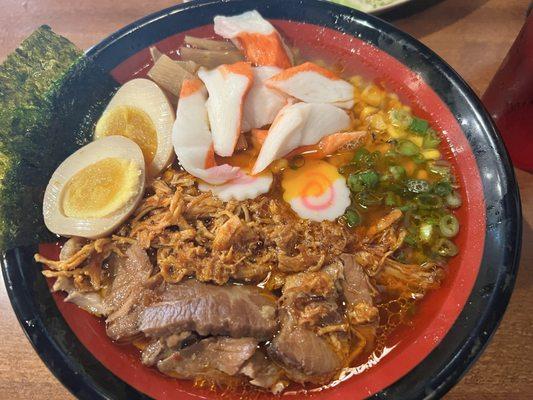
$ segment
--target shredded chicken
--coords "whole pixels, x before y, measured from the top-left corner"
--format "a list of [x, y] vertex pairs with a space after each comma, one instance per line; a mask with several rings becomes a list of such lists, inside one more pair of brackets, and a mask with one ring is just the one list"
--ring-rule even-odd
[[77, 276], [88, 277], [94, 288], [101, 287], [102, 262], [113, 252], [120, 253], [123, 245], [136, 242], [143, 248], [155, 252], [157, 264], [165, 281], [176, 283], [189, 276], [194, 276], [201, 281], [222, 284], [232, 279], [248, 282], [259, 282], [265, 280], [271, 272], [291, 273], [319, 269], [323, 266], [334, 261], [345, 249], [351, 236], [341, 224], [327, 221], [320, 223], [299, 219], [282, 200], [264, 196], [242, 202], [232, 201], [225, 203], [208, 193], [202, 193], [197, 189], [195, 179], [186, 172], [169, 169], [148, 188], [146, 196], [128, 222], [114, 236], [90, 241], [68, 259], [56, 262], [36, 254], [35, 259], [51, 268], [43, 272], [47, 277], [64, 276]]

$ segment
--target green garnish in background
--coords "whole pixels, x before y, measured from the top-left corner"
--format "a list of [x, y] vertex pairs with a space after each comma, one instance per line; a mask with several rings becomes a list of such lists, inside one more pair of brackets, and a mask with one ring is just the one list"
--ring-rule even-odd
[[55, 168], [69, 155], [91, 139], [94, 123], [117, 86], [116, 82], [78, 49], [68, 40], [52, 32], [48, 26], [42, 26], [23, 42], [0, 66], [0, 252], [18, 246], [29, 245], [52, 239], [53, 235], [44, 226], [42, 214], [42, 201], [44, 190]]

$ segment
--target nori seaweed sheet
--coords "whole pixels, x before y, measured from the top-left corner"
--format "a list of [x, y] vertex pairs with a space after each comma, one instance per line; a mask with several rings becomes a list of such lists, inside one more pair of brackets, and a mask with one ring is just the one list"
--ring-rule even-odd
[[106, 105], [119, 85], [90, 59], [86, 57], [67, 40], [55, 34], [47, 27], [41, 27], [25, 41], [6, 61], [0, 68], [0, 252], [17, 246], [33, 244], [55, 239], [45, 227], [42, 214], [42, 205], [44, 190], [53, 172], [61, 162], [77, 149], [92, 140], [94, 125]]

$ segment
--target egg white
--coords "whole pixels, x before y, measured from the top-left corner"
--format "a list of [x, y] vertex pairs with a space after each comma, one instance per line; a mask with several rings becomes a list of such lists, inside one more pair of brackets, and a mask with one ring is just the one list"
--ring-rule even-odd
[[[93, 142], [83, 147], [74, 153], [61, 163], [52, 176], [46, 189], [43, 204], [43, 215], [45, 224], [50, 231], [56, 234], [64, 236], [76, 236], [93, 239], [108, 235], [127, 219], [137, 206], [143, 195], [145, 186], [145, 164], [143, 155], [139, 146], [130, 139], [120, 136], [109, 136]], [[135, 163], [140, 172], [139, 181], [137, 191], [120, 209], [107, 216], [99, 218], [75, 218], [66, 216], [63, 212], [61, 203], [64, 190], [68, 182], [76, 173], [93, 164], [107, 158], [119, 158], [129, 160]]]
[[118, 90], [109, 103], [103, 114], [118, 106], [128, 106], [140, 109], [146, 113], [150, 118], [155, 126], [157, 137], [157, 150], [151, 163], [147, 167], [147, 177], [152, 178], [156, 176], [167, 166], [172, 162], [174, 155], [172, 143], [172, 128], [175, 118], [175, 113], [172, 107], [164, 93], [157, 84], [147, 79], [137, 78], [127, 82]]

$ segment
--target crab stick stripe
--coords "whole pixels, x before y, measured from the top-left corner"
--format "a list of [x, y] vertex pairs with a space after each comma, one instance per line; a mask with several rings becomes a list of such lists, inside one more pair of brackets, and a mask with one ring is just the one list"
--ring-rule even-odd
[[207, 93], [206, 89], [200, 80], [195, 78], [183, 82], [178, 103], [175, 123], [173, 127], [172, 138], [175, 153], [182, 167], [192, 175], [212, 184], [220, 184], [235, 178], [239, 173], [239, 169], [226, 164], [218, 166], [215, 162], [212, 137], [210, 130], [206, 107]]
[[239, 48], [244, 52], [246, 59], [257, 66], [275, 66], [281, 68], [288, 68], [292, 65], [288, 51], [280, 35], [272, 25], [260, 15], [257, 11], [253, 10], [236, 16], [216, 16], [214, 19], [214, 27], [215, 33], [227, 39], [229, 39]]
[[260, 173], [274, 161], [288, 154], [296, 148], [317, 143], [324, 137], [340, 131], [344, 131], [350, 128], [351, 124], [350, 116], [343, 110], [330, 104], [296, 103], [284, 107], [277, 116], [269, 130], [260, 151], [255, 164], [252, 170], [252, 174]]
[[213, 144], [215, 153], [221, 156], [227, 157], [232, 155], [241, 132], [241, 124], [243, 113], [243, 106], [245, 97], [250, 89], [253, 81], [253, 76], [250, 64], [243, 62], [239, 62], [231, 65], [222, 65], [212, 70], [200, 69], [198, 75], [205, 85], [209, 94], [206, 104], [213, 140]]
[[307, 61], [306, 63], [287, 69], [266, 81], [266, 85], [281, 92], [305, 102], [312, 103], [329, 103], [344, 108], [351, 108], [354, 103], [354, 89], [352, 85], [340, 78], [332, 72], [315, 64]]
[[308, 158], [315, 158], [319, 159], [335, 153], [337, 151], [343, 147], [352, 144], [356, 145], [367, 135], [366, 131], [352, 131], [348, 132], [339, 132], [322, 138], [317, 144], [299, 147], [292, 151], [287, 156], [288, 159], [297, 155], [305, 153]]
[[189, 79], [184, 81], [180, 92], [180, 98], [183, 98], [191, 96], [200, 91], [204, 88], [203, 84], [199, 79], [195, 78], [196, 79]]

